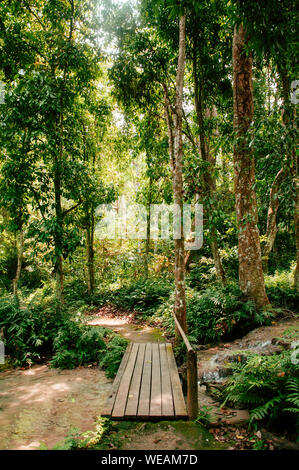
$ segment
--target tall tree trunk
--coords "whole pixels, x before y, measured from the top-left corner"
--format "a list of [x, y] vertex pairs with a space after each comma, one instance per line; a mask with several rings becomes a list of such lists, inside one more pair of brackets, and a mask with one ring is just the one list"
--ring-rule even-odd
[[[194, 101], [200, 140], [200, 151], [203, 161], [207, 162], [209, 166], [205, 174], [202, 182], [205, 192], [206, 207], [208, 213], [213, 214], [215, 210], [215, 204], [213, 200], [216, 192], [215, 167], [215, 159], [211, 154], [209, 150], [208, 137], [206, 134], [204, 126], [204, 105], [203, 82], [202, 63], [200, 58], [200, 71], [197, 70], [197, 50], [201, 50], [196, 40], [194, 44], [193, 69], [194, 93], [195, 98]], [[210, 220], [209, 228], [210, 238], [210, 244], [216, 272], [217, 279], [224, 284], [226, 283], [226, 278], [219, 251], [216, 228], [212, 220]]]
[[277, 232], [277, 227], [276, 218], [279, 205], [278, 194], [279, 188], [284, 175], [284, 170], [282, 167], [277, 174], [272, 184], [270, 191], [270, 196], [268, 212], [267, 218], [266, 241], [263, 247], [262, 252], [262, 263], [264, 272], [268, 272], [268, 266], [269, 256], [274, 244]]
[[[185, 285], [184, 239], [183, 226], [183, 176], [182, 171], [183, 149], [182, 131], [183, 109], [183, 90], [185, 66], [185, 58], [186, 52], [185, 35], [186, 19], [184, 14], [180, 19], [179, 28], [179, 54], [176, 78], [176, 99], [174, 109], [171, 105], [168, 94], [167, 85], [163, 82], [164, 94], [164, 101], [165, 116], [168, 132], [168, 138], [170, 161], [173, 178], [173, 183], [174, 203], [179, 206], [181, 213], [180, 238], [174, 240], [175, 250], [175, 296], [174, 313], [185, 332], [187, 331], [186, 310]], [[176, 328], [176, 342], [180, 341], [180, 334]]]
[[19, 231], [19, 239], [17, 245], [17, 253], [18, 251], [17, 258], [17, 265], [15, 278], [13, 280], [13, 292], [14, 296], [18, 296], [18, 286], [20, 278], [22, 265], [24, 246], [24, 237], [23, 228], [21, 227]]
[[89, 296], [93, 295], [95, 286], [94, 260], [94, 215], [92, 214], [89, 227], [86, 230], [86, 245], [87, 267], [87, 274], [88, 294]]
[[[174, 240], [175, 246], [175, 299], [174, 312], [180, 324], [185, 332], [187, 331], [186, 312], [185, 285], [184, 243], [183, 222], [182, 224], [183, 204], [183, 174], [182, 170], [183, 154], [182, 126], [183, 112], [183, 92], [185, 65], [185, 57], [186, 51], [185, 36], [186, 18], [184, 14], [180, 19], [179, 30], [179, 53], [176, 80], [176, 97], [174, 119], [174, 164], [173, 181], [174, 203], [180, 207], [181, 211], [181, 237]], [[180, 337], [177, 330], [176, 334], [177, 342]]]
[[245, 47], [247, 45], [245, 29], [241, 24], [238, 29], [235, 27], [233, 42], [233, 86], [234, 108], [234, 127], [237, 139], [234, 149], [234, 159], [236, 212], [238, 228], [239, 278], [240, 290], [254, 301], [257, 308], [261, 308], [269, 304], [265, 289], [262, 265], [260, 241], [259, 237], [256, 195], [254, 190], [255, 176], [255, 169], [254, 158], [247, 142], [247, 135], [253, 116], [252, 66], [251, 56], [246, 54]]

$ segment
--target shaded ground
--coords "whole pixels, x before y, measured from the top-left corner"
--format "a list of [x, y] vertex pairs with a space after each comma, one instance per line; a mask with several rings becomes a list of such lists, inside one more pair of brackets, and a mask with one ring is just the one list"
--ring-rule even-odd
[[93, 429], [95, 418], [99, 415], [109, 393], [112, 381], [106, 378], [105, 373], [97, 368], [80, 367], [73, 370], [64, 370], [50, 369], [45, 365], [33, 367], [27, 370], [16, 370], [0, 373], [0, 449], [37, 449], [42, 442], [49, 448], [65, 438], [70, 428], [74, 427], [82, 432]]
[[[80, 367], [73, 370], [64, 370], [50, 369], [46, 364], [25, 370], [19, 369], [0, 372], [0, 449], [22, 450], [39, 448], [42, 442], [47, 448], [51, 448], [57, 443], [63, 441], [72, 428], [76, 428], [80, 433], [94, 428], [96, 417], [100, 415], [111, 388], [112, 380], [107, 378], [104, 372], [95, 367]], [[111, 309], [103, 309], [106, 315], [95, 314], [87, 322], [90, 326], [99, 325], [109, 328], [122, 335], [132, 342], [164, 342], [163, 334], [161, 330], [144, 326], [137, 326], [133, 324], [130, 315], [112, 315]]]
[[130, 450], [189, 450], [204, 449], [209, 450], [224, 449], [228, 447], [228, 443], [218, 443], [211, 434], [205, 429], [191, 422], [178, 421], [176, 422], [163, 422], [155, 424], [151, 423], [142, 423], [136, 429], [129, 433], [124, 441], [122, 448]]
[[[83, 432], [94, 429], [96, 419], [100, 414], [111, 388], [112, 380], [107, 379], [104, 372], [94, 367], [80, 367], [73, 370], [62, 370], [50, 369], [46, 364], [25, 370], [10, 370], [0, 373], [0, 449], [38, 449], [42, 443], [50, 450], [56, 444], [63, 441], [73, 428]], [[199, 387], [199, 408], [208, 408], [212, 418], [209, 430], [207, 430], [193, 423], [183, 422], [137, 423], [116, 423], [116, 429], [107, 442], [107, 448], [172, 450], [236, 448], [247, 448], [249, 437], [245, 425], [249, 415], [246, 410], [219, 409], [219, 403], [215, 402], [206, 392], [206, 387], [216, 382], [214, 373], [219, 374], [219, 368], [227, 367], [227, 358], [233, 353], [262, 348], [263, 353], [278, 347], [286, 348], [293, 341], [299, 339], [298, 319], [291, 319], [278, 322], [270, 327], [259, 328], [251, 332], [242, 339], [215, 347], [198, 351], [198, 366], [201, 383]], [[87, 318], [86, 323], [91, 326], [98, 325], [110, 328], [134, 342], [164, 342], [163, 332], [157, 328], [150, 328], [144, 325], [135, 325], [133, 315], [117, 314], [112, 308], [105, 308]]]
[[[104, 372], [96, 368], [80, 367], [76, 369], [62, 371], [44, 366], [34, 366], [30, 369], [7, 371], [0, 374], [0, 396], [1, 400], [0, 419], [0, 450], [28, 450], [39, 449], [41, 445], [49, 449], [58, 443], [62, 443], [74, 428], [81, 433], [94, 429], [97, 417], [101, 414], [101, 410], [110, 391], [112, 380], [106, 378]], [[219, 444], [209, 432], [193, 423], [183, 422], [144, 423], [120, 422], [115, 424], [116, 429], [107, 440], [107, 448], [112, 450], [116, 448], [140, 450], [153, 449], [163, 450], [179, 449], [183, 450], [204, 448], [209, 449], [219, 449], [227, 447], [227, 443]]]
[[91, 316], [87, 317], [86, 324], [92, 326], [100, 326], [112, 329], [116, 333], [120, 334], [128, 340], [137, 343], [146, 343], [150, 342], [155, 343], [165, 342], [164, 333], [161, 329], [134, 323], [134, 315], [127, 312], [120, 312], [112, 306], [105, 306]]

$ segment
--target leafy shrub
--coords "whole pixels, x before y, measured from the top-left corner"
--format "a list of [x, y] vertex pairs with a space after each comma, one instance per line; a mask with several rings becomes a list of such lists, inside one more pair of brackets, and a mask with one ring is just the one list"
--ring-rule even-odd
[[[89, 450], [96, 449], [104, 444], [105, 448], [108, 444], [108, 442], [105, 447], [105, 439], [110, 437], [110, 431], [112, 427], [111, 421], [107, 418], [99, 416], [96, 422], [94, 431], [88, 431], [81, 434], [77, 428], [71, 428], [68, 433], [67, 437], [61, 442], [56, 444], [51, 450]], [[45, 450], [49, 450], [46, 447]]]
[[135, 282], [108, 293], [104, 296], [105, 300], [121, 308], [129, 310], [135, 310], [146, 315], [151, 315], [156, 311], [158, 307], [168, 296], [172, 288], [171, 284], [160, 279], [142, 279]]
[[297, 290], [293, 286], [293, 274], [292, 270], [288, 271], [277, 272], [271, 276], [265, 276], [265, 281], [267, 293], [270, 301], [275, 307], [278, 307], [288, 309], [294, 312], [299, 312], [299, 295]]
[[80, 365], [88, 364], [94, 362], [98, 362], [101, 355], [105, 354], [107, 348], [103, 338], [104, 331], [102, 328], [85, 326], [70, 320], [64, 324], [58, 331], [53, 343], [55, 353], [51, 362], [52, 367], [72, 369]]
[[215, 267], [214, 262], [210, 258], [206, 258], [202, 257], [199, 264], [190, 264], [190, 271], [186, 277], [186, 284], [195, 289], [200, 290], [207, 287], [210, 283], [215, 281], [216, 279]]
[[[206, 344], [216, 342], [222, 339], [228, 339], [232, 338], [236, 335], [241, 336], [256, 326], [269, 323], [273, 314], [267, 311], [257, 312], [253, 302], [245, 299], [238, 287], [234, 283], [224, 287], [219, 285], [208, 288], [202, 293], [188, 288], [186, 292], [187, 315], [188, 329], [189, 333], [197, 342]], [[174, 328], [171, 313], [173, 309], [174, 296], [164, 303], [157, 312], [153, 319], [162, 323], [169, 333], [173, 332]]]
[[[274, 248], [271, 252], [269, 258], [269, 274], [274, 274], [275, 276], [277, 270], [289, 271], [292, 263], [296, 256], [296, 250], [295, 239], [292, 233], [291, 233], [285, 228], [279, 226], [278, 234], [277, 232]], [[282, 204], [279, 210], [283, 211]]]
[[20, 282], [21, 285], [24, 286], [29, 289], [36, 289], [41, 287], [42, 285], [42, 280], [46, 278], [46, 274], [45, 270], [40, 269], [38, 266], [30, 265], [26, 265], [26, 263], [23, 263], [23, 267]]
[[211, 412], [213, 408], [210, 406], [202, 405], [199, 409], [197, 418], [195, 420], [196, 423], [200, 424], [205, 427], [210, 426], [210, 424], [212, 420], [212, 416]]
[[57, 330], [64, 320], [62, 315], [56, 312], [53, 305], [49, 305], [45, 302], [39, 305], [33, 301], [20, 306], [19, 301], [11, 295], [7, 295], [2, 297], [0, 305], [0, 329], [3, 329], [5, 344], [7, 353], [12, 355], [15, 360], [15, 365], [29, 365], [40, 360], [51, 348], [52, 342]]
[[1, 287], [3, 287], [7, 289], [11, 288], [12, 279], [15, 277], [17, 262], [17, 256], [14, 250], [10, 247], [5, 245], [4, 239], [1, 240], [0, 261], [0, 283]]
[[[98, 327], [85, 326], [80, 323], [80, 316], [76, 319], [68, 313], [68, 310], [57, 310], [49, 286], [37, 292], [30, 301], [20, 303], [13, 295], [2, 296], [0, 304], [0, 328], [3, 332], [6, 354], [10, 355], [16, 366], [32, 365], [33, 363], [40, 362], [52, 356], [51, 366], [55, 367], [72, 369], [80, 365], [102, 361], [103, 367], [107, 369], [107, 373], [111, 378], [117, 370], [127, 343], [128, 342], [108, 330]], [[105, 359], [107, 353], [109, 358]]]
[[85, 282], [81, 279], [76, 278], [72, 278], [72, 279], [66, 282], [65, 284], [64, 291], [64, 295], [65, 301], [69, 306], [70, 304], [71, 303], [78, 302], [78, 301], [86, 304], [88, 301], [88, 295], [87, 286]]
[[226, 246], [225, 250], [221, 250], [220, 253], [222, 261], [223, 266], [226, 274], [229, 278], [236, 279], [238, 278], [239, 263], [238, 258], [238, 247], [236, 246], [230, 247]]
[[228, 402], [238, 406], [245, 406], [251, 410], [250, 423], [260, 420], [271, 423], [276, 422], [283, 422], [286, 426], [288, 422], [292, 426], [299, 423], [299, 367], [291, 362], [291, 351], [286, 351], [280, 354], [271, 356], [261, 356], [257, 354], [253, 354], [245, 364], [234, 364], [235, 372], [229, 379], [222, 393], [225, 398], [224, 403]]

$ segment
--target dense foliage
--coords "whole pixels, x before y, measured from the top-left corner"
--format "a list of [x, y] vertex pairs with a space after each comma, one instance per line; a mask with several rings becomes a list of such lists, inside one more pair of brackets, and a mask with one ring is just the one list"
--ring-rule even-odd
[[[126, 340], [115, 335], [110, 331], [103, 328], [83, 326], [80, 319], [80, 308], [77, 304], [77, 316], [70, 316], [69, 312], [56, 309], [55, 302], [45, 288], [41, 293], [36, 294], [34, 299], [23, 301], [21, 307], [18, 299], [11, 296], [3, 297], [0, 309], [0, 328], [5, 339], [6, 354], [11, 357], [14, 364], [20, 366], [26, 366], [45, 361], [50, 359], [50, 366], [54, 367], [71, 369], [80, 365], [93, 364], [99, 364], [106, 370], [107, 376], [113, 377], [116, 373], [127, 344]], [[74, 302], [70, 308], [75, 309]]]
[[[141, 0], [137, 2], [110, 0], [1, 0], [0, 5], [0, 338], [13, 365], [25, 367], [46, 360], [52, 367], [69, 368], [97, 363], [111, 377], [115, 374], [126, 346], [126, 341], [107, 330], [85, 325], [86, 314], [112, 303], [121, 312], [134, 311], [137, 319], [163, 327], [171, 338], [176, 334], [172, 315], [174, 311], [194, 346], [238, 338], [252, 329], [298, 313], [299, 297], [299, 217], [297, 84], [298, 70], [297, 18], [295, 1], [213, 0]], [[252, 407], [252, 420], [279, 420], [281, 416], [293, 417], [298, 411], [298, 373], [287, 353], [268, 358], [254, 356], [237, 370], [226, 389], [226, 400]], [[165, 207], [173, 204], [177, 206], [203, 204], [203, 247], [195, 250], [186, 249], [196, 234], [194, 213], [184, 237], [161, 233], [162, 220], [157, 221], [159, 236], [151, 229], [153, 203]], [[145, 209], [140, 223], [130, 212], [136, 203]], [[104, 236], [101, 228], [108, 216], [113, 230]], [[107, 423], [101, 422], [94, 440], [101, 440]], [[147, 237], [135, 234], [141, 223]], [[122, 207], [130, 208], [126, 218]]]
[[267, 422], [271, 424], [278, 424], [281, 428], [286, 427], [290, 430], [295, 430], [295, 427], [299, 428], [299, 367], [291, 359], [292, 352], [288, 351], [277, 355], [269, 356], [252, 355], [245, 364], [234, 365], [235, 373], [228, 381], [222, 393], [225, 398], [224, 403], [229, 402], [239, 406], [243, 406], [251, 410], [250, 417], [250, 424], [260, 421]]

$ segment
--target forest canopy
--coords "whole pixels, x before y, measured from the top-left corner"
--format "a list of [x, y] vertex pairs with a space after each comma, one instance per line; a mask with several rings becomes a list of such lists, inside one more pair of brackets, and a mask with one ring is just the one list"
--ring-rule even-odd
[[[53, 366], [70, 368], [96, 360], [114, 376], [126, 344], [121, 338], [107, 339], [107, 333], [87, 330], [77, 319], [107, 304], [122, 310], [138, 312], [141, 318], [162, 325], [171, 337], [180, 337], [171, 317], [172, 311], [194, 345], [211, 344], [240, 337], [258, 326], [271, 324], [284, 315], [298, 314], [299, 268], [299, 192], [297, 135], [298, 123], [298, 44], [296, 2], [292, 0], [137, 0], [1, 0], [0, 8], [0, 331], [8, 353], [15, 365], [28, 365], [51, 358]], [[98, 208], [109, 207], [111, 220], [120, 220], [123, 204], [128, 208], [138, 205], [143, 207], [144, 238], [128, 237], [137, 224], [128, 218], [123, 231], [107, 237], [98, 236], [104, 213]], [[157, 223], [159, 236], [155, 237], [151, 229], [154, 207], [192, 208], [188, 234], [184, 233], [182, 216], [178, 225], [179, 236], [161, 234], [162, 218]], [[186, 249], [196, 238], [195, 204], [202, 207], [202, 246], [197, 249]]]

